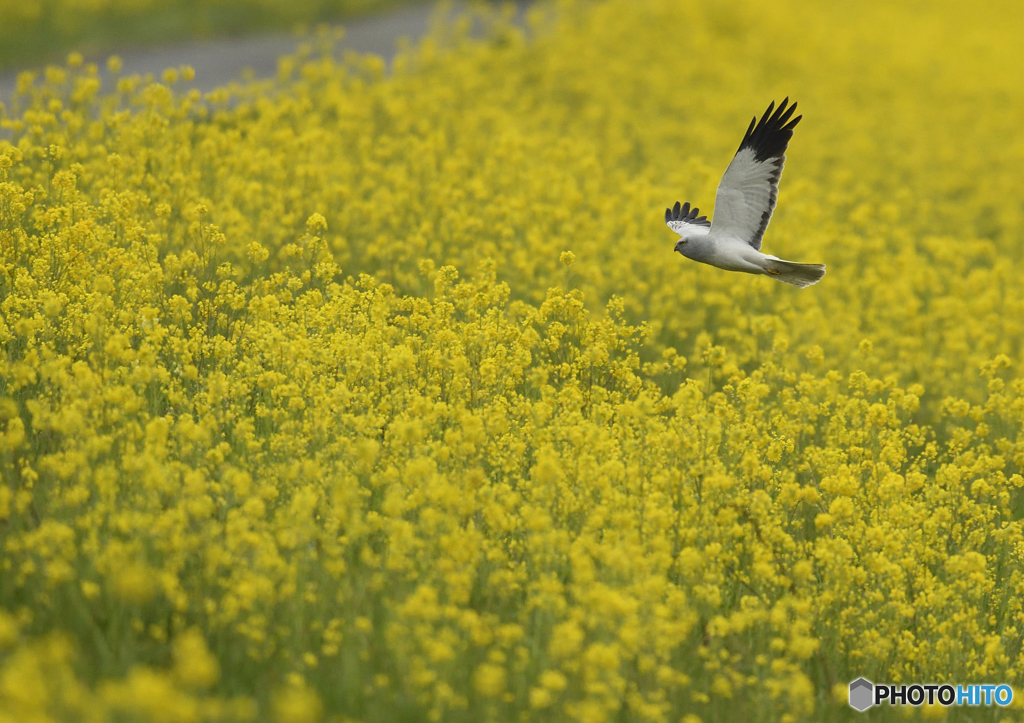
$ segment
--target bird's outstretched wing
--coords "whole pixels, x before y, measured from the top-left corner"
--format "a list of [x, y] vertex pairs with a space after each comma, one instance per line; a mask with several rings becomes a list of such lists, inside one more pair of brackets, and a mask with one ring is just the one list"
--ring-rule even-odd
[[744, 239], [756, 250], [760, 250], [762, 239], [776, 205], [778, 184], [784, 165], [785, 153], [795, 127], [802, 117], [791, 118], [796, 108], [796, 103], [788, 106], [788, 97], [776, 108], [773, 100], [760, 120], [753, 119], [734, 158], [726, 170], [717, 190], [713, 226], [714, 234]]
[[706, 216], [698, 216], [698, 207], [691, 208], [689, 203], [681, 204], [677, 201], [672, 209], [666, 209], [665, 218], [666, 224], [679, 235], [698, 233], [707, 233], [711, 225]]

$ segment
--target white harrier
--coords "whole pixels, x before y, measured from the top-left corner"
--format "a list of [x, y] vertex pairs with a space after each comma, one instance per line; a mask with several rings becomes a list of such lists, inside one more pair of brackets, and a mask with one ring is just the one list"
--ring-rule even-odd
[[714, 222], [709, 222], [706, 216], [698, 216], [698, 208], [676, 202], [672, 209], [666, 209], [666, 224], [680, 236], [674, 248], [687, 258], [727, 270], [768, 275], [775, 279], [801, 288], [817, 283], [825, 274], [825, 265], [790, 262], [760, 252], [762, 239], [776, 205], [778, 184], [783, 169], [786, 150], [794, 128], [803, 116], [790, 120], [797, 104], [787, 107], [788, 97], [776, 109], [773, 101], [759, 122], [753, 119], [734, 158], [726, 170], [717, 189]]

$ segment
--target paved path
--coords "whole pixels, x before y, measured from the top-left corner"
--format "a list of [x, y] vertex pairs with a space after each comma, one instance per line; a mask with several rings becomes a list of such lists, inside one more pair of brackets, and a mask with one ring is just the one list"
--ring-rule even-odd
[[[239, 78], [244, 70], [251, 69], [256, 78], [273, 76], [276, 72], [278, 58], [295, 50], [298, 41], [295, 35], [278, 33], [244, 38], [191, 41], [162, 48], [131, 49], [116, 53], [124, 60], [122, 74], [152, 74], [157, 77], [165, 68], [189, 65], [195, 69], [197, 78], [189, 85], [207, 92]], [[433, 8], [433, 3], [402, 8], [376, 16], [356, 19], [343, 23], [346, 32], [340, 48], [377, 54], [389, 59], [394, 55], [397, 41], [404, 37], [414, 41], [426, 34]], [[15, 87], [18, 71], [2, 71], [0, 75], [0, 100], [9, 101]], [[88, 58], [101, 66], [105, 77], [105, 58], [113, 51], [100, 58]]]

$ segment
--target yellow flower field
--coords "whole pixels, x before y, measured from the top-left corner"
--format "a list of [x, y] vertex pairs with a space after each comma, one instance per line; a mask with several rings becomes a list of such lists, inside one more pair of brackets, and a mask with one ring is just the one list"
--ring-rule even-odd
[[[846, 704], [846, 684], [860, 675], [879, 682], [1010, 683], [1017, 693], [1010, 708], [912, 709], [912, 717], [994, 721], [1024, 718], [1024, 368], [1024, 134], [1024, 7], [1009, 1], [966, 7], [946, 0], [861, 5], [663, 0], [565, 1], [531, 10], [526, 33], [501, 13], [483, 15], [488, 40], [473, 41], [462, 21], [399, 56], [391, 72], [375, 57], [333, 58], [326, 35], [281, 61], [278, 78], [203, 95], [175, 90], [187, 67], [101, 89], [97, 70], [79, 59], [21, 79], [18, 96], [4, 99], [0, 191], [0, 721], [221, 721], [796, 721], [860, 719]], [[823, 283], [805, 290], [695, 264], [673, 254], [663, 208], [680, 199], [711, 212], [715, 188], [752, 115], [788, 94], [805, 115], [792, 142], [766, 252], [829, 265]]]

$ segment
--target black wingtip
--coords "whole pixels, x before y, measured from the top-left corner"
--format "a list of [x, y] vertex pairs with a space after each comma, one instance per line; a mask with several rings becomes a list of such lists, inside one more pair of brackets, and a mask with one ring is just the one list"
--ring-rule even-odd
[[691, 207], [689, 202], [681, 204], [677, 201], [671, 209], [666, 208], [666, 223], [674, 221], [681, 221], [689, 224], [705, 226], [711, 226], [706, 216], [699, 216], [699, 209], [695, 206]]
[[793, 129], [802, 117], [802, 115], [790, 120], [797, 106], [796, 102], [790, 104], [788, 95], [777, 107], [773, 99], [759, 121], [751, 123], [737, 152], [750, 148], [754, 152], [756, 161], [761, 162], [784, 155], [789, 141], [793, 134]]

